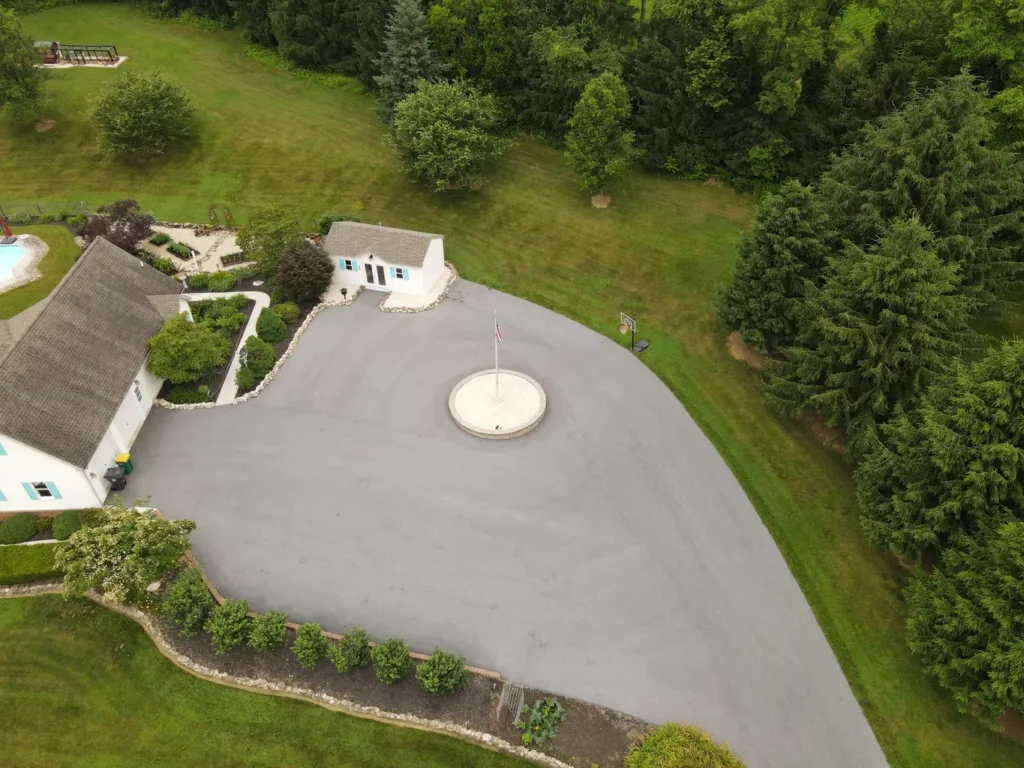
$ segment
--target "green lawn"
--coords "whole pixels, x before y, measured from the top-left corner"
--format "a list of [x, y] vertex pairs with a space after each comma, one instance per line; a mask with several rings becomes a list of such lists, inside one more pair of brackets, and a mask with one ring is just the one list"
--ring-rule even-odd
[[115, 73], [94, 69], [65, 73], [53, 84], [55, 129], [47, 133], [17, 132], [0, 124], [0, 203], [86, 200], [91, 206], [132, 195], [163, 219], [204, 221], [211, 203], [227, 203], [239, 220], [258, 203], [295, 205], [310, 222], [325, 210], [356, 212], [368, 221], [445, 233], [447, 254], [465, 277], [543, 304], [616, 339], [620, 309], [638, 318], [639, 333], [653, 343], [642, 359], [674, 391], [735, 472], [780, 547], [829, 640], [892, 765], [919, 768], [1018, 766], [1024, 764], [1024, 750], [955, 712], [946, 695], [925, 678], [905, 647], [899, 568], [863, 540], [848, 465], [795, 424], [780, 419], [761, 403], [756, 374], [727, 355], [712, 303], [717, 288], [729, 276], [737, 240], [752, 216], [752, 201], [725, 188], [639, 174], [614, 194], [612, 208], [598, 212], [577, 188], [558, 151], [526, 138], [500, 162], [488, 187], [473, 193], [440, 196], [408, 184], [389, 151], [369, 97], [327, 88], [245, 58], [238, 34], [205, 32], [147, 17], [134, 7], [86, 5], [30, 15], [24, 19], [34, 39], [71, 39], [113, 43], [130, 58], [127, 67], [162, 67], [189, 88], [201, 112], [201, 138], [195, 146], [148, 168], [124, 166], [99, 156], [83, 111], [92, 93]]
[[450, 737], [342, 715], [309, 703], [242, 691], [203, 681], [181, 671], [161, 655], [136, 623], [84, 600], [66, 602], [58, 596], [0, 600], [0, 710], [3, 714], [1, 764], [21, 768], [59, 768], [67, 765], [94, 768], [216, 767], [317, 768], [526, 768], [526, 763]]
[[[41, 226], [11, 227], [14, 234], [33, 234], [47, 242], [50, 249], [37, 266], [41, 274], [39, 279], [13, 290], [0, 294], [0, 320], [10, 318], [49, 295], [53, 289], [71, 267], [81, 250], [76, 244], [68, 230], [61, 226], [53, 225], [39, 225]], [[0, 194], [7, 195], [5, 180], [0, 172]]]

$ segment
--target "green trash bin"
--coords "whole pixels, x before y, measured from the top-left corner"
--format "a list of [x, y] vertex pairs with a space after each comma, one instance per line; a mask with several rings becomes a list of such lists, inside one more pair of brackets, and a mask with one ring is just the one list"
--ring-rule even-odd
[[129, 452], [118, 454], [115, 458], [115, 463], [124, 469], [125, 476], [131, 474], [134, 468]]

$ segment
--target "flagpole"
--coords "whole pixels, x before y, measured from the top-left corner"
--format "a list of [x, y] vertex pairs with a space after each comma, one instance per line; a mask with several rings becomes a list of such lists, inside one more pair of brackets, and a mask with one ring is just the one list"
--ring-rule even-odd
[[494, 313], [494, 341], [495, 363], [495, 394], [494, 398], [496, 402], [500, 401], [499, 386], [498, 380], [499, 376], [498, 355], [498, 340], [497, 331], [498, 327], [497, 312], [495, 308]]

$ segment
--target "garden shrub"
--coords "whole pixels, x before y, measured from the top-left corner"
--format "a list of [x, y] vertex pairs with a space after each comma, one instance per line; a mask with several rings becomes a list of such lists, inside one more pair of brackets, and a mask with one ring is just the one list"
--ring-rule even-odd
[[246, 341], [245, 346], [247, 353], [246, 366], [259, 381], [273, 368], [276, 358], [273, 348], [257, 336], [250, 336]]
[[6, 519], [0, 526], [0, 544], [18, 544], [29, 540], [36, 534], [36, 516], [29, 513], [17, 513]]
[[108, 82], [92, 101], [89, 114], [98, 131], [100, 148], [105, 152], [119, 158], [142, 159], [163, 154], [173, 145], [194, 134], [194, 111], [186, 91], [170, 81], [158, 70], [128, 70], [121, 73]]
[[23, 226], [31, 224], [33, 220], [33, 216], [26, 212], [19, 212], [12, 215], [8, 223], [13, 226]]
[[154, 257], [151, 263], [154, 268], [163, 273], [169, 275], [173, 275], [179, 270], [170, 259], [159, 257]]
[[65, 220], [68, 225], [74, 228], [78, 228], [87, 223], [89, 217], [85, 214], [73, 214], [68, 216]]
[[398, 638], [390, 638], [371, 649], [371, 655], [375, 673], [379, 681], [387, 685], [391, 685], [408, 673], [412, 665], [412, 660], [409, 654], [409, 649], [405, 642]]
[[80, 230], [80, 234], [90, 243], [101, 236], [112, 244], [130, 253], [135, 253], [139, 242], [147, 239], [153, 235], [152, 226], [156, 219], [150, 214], [143, 212], [137, 201], [130, 199], [123, 199], [98, 208], [97, 214], [89, 217]]
[[458, 690], [466, 685], [467, 679], [463, 657], [435, 648], [430, 658], [416, 666], [416, 676], [422, 687], [429, 693], [433, 695], [440, 695]]
[[44, 224], [55, 223], [61, 221], [59, 214], [45, 213], [38, 217], [38, 224]]
[[198, 290], [209, 288], [210, 274], [211, 273], [201, 272], [187, 277], [188, 285], [191, 288]]
[[55, 562], [55, 554], [60, 544], [37, 544], [30, 546], [12, 546], [0, 547], [0, 584], [8, 585], [25, 583], [60, 576], [60, 571]]
[[49, 517], [38, 517], [36, 520], [36, 533], [45, 533], [51, 530], [53, 522], [53, 518]]
[[287, 617], [283, 612], [271, 611], [254, 617], [251, 625], [248, 643], [250, 647], [257, 651], [262, 652], [273, 650], [285, 642], [287, 630]]
[[624, 768], [744, 768], [744, 763], [725, 746], [715, 743], [701, 728], [673, 723], [668, 723], [650, 731], [631, 747], [624, 761]]
[[238, 388], [239, 394], [243, 394], [254, 389], [258, 383], [258, 380], [249, 368], [243, 366], [236, 371], [235, 382]]
[[231, 346], [227, 340], [203, 323], [190, 321], [184, 312], [167, 320], [160, 332], [148, 341], [150, 353], [147, 366], [152, 373], [175, 384], [181, 384], [199, 380], [219, 369], [228, 359], [231, 353]]
[[184, 260], [188, 260], [192, 258], [192, 249], [188, 246], [182, 243], [172, 242], [171, 244], [167, 245], [166, 250]]
[[286, 338], [288, 334], [288, 330], [285, 322], [274, 313], [268, 309], [261, 310], [256, 326], [256, 331], [259, 338], [269, 343], [273, 344]]
[[276, 315], [285, 323], [289, 325], [293, 324], [299, 318], [301, 311], [298, 305], [293, 302], [283, 302], [271, 306], [269, 310]]
[[210, 275], [209, 282], [209, 290], [216, 292], [220, 292], [227, 291], [234, 287], [239, 280], [235, 273], [228, 271], [218, 271]]
[[318, 230], [322, 236], [327, 236], [332, 224], [337, 221], [346, 221], [361, 222], [360, 218], [356, 216], [346, 214], [329, 212], [322, 215], [318, 221]]
[[274, 284], [287, 298], [299, 302], [308, 302], [317, 301], [329, 287], [335, 270], [334, 262], [317, 246], [307, 241], [303, 240], [288, 247], [281, 257], [274, 279]]
[[249, 605], [246, 600], [227, 600], [221, 605], [214, 608], [205, 626], [210, 635], [211, 642], [217, 654], [223, 654], [243, 643], [248, 639], [252, 620], [248, 615]]
[[201, 385], [194, 389], [186, 387], [173, 387], [167, 394], [165, 398], [168, 402], [175, 404], [196, 404], [210, 401], [211, 390], [208, 385]]
[[355, 626], [337, 642], [330, 644], [327, 650], [327, 657], [339, 672], [345, 672], [358, 667], [366, 666], [371, 660], [371, 652], [366, 630]]
[[525, 746], [541, 745], [555, 738], [560, 724], [566, 718], [566, 711], [557, 699], [550, 697], [535, 700], [532, 707], [523, 704], [522, 713], [527, 716], [525, 720], [521, 719], [515, 723], [516, 727], [523, 731], [522, 741]]
[[229, 270], [239, 280], [243, 280], [260, 276], [263, 274], [259, 264], [250, 264], [245, 266]]
[[156, 231], [148, 240], [148, 242], [156, 246], [160, 246], [171, 242], [171, 236], [164, 232]]
[[319, 624], [309, 622], [301, 625], [298, 629], [296, 639], [291, 650], [302, 667], [309, 668], [315, 667], [320, 658], [328, 651], [328, 641], [322, 636], [322, 630]]
[[179, 628], [184, 636], [195, 636], [203, 629], [214, 606], [213, 598], [202, 578], [201, 570], [193, 566], [182, 572], [168, 587], [161, 608], [162, 615]]
[[59, 540], [65, 540], [73, 533], [83, 526], [79, 510], [65, 510], [57, 515], [53, 520], [51, 529], [53, 537]]

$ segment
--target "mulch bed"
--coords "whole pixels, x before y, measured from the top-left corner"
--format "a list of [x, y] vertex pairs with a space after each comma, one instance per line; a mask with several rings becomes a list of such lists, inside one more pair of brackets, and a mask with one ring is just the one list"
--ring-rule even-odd
[[[466, 687], [454, 693], [435, 697], [425, 692], [418, 683], [413, 672], [391, 686], [380, 684], [370, 666], [340, 674], [325, 658], [309, 671], [298, 664], [290, 650], [295, 634], [289, 629], [287, 644], [271, 652], [258, 653], [247, 647], [237, 648], [224, 655], [217, 655], [205, 635], [184, 638], [173, 625], [159, 619], [165, 636], [178, 652], [203, 665], [233, 675], [304, 687], [365, 706], [376, 706], [386, 711], [451, 722], [498, 736], [512, 743], [521, 743], [521, 732], [513, 727], [508, 710], [503, 712], [500, 721], [496, 712], [503, 683], [470, 674]], [[594, 764], [607, 768], [621, 765], [629, 744], [648, 727], [646, 723], [623, 714], [564, 697], [557, 696], [567, 712], [555, 739], [543, 747], [533, 747], [572, 765], [587, 768]], [[551, 695], [544, 691], [527, 689], [525, 701], [528, 705], [538, 698]]]
[[165, 399], [170, 391], [175, 388], [179, 388], [195, 390], [202, 385], [209, 386], [211, 393], [211, 402], [215, 401], [227, 378], [230, 367], [241, 340], [242, 335], [255, 306], [255, 301], [249, 300], [243, 312], [245, 319], [236, 334], [231, 346], [231, 352], [226, 361], [216, 373], [202, 380], [185, 384], [173, 384], [169, 381], [164, 382], [158, 396]]

